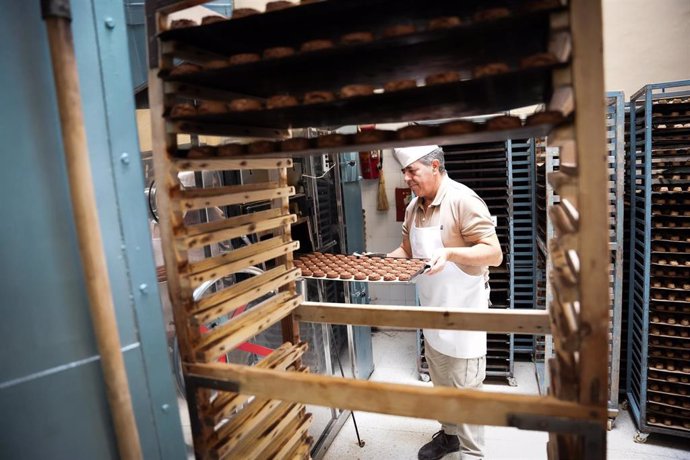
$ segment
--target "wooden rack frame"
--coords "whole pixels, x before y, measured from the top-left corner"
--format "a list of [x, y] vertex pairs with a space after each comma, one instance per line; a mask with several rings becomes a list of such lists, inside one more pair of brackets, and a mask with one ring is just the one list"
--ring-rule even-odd
[[[561, 148], [561, 170], [548, 178], [569, 208], [554, 211], [568, 217], [567, 224], [557, 228], [549, 246], [553, 267], [554, 298], [548, 311], [449, 311], [435, 307], [421, 310], [395, 306], [375, 307], [306, 302], [296, 292], [295, 282], [299, 274], [292, 264], [292, 253], [298, 245], [291, 240], [289, 196], [295, 192], [287, 183], [287, 169], [293, 165], [288, 153], [281, 158], [181, 159], [177, 157], [177, 135], [181, 126], [165, 118], [177, 95], [175, 84], [167, 83], [160, 77], [172, 68], [175, 56], [202, 62], [210, 56], [201, 50], [159, 41], [158, 34], [166, 29], [169, 13], [206, 2], [202, 0], [148, 0], [147, 7], [150, 52], [149, 89], [161, 234], [176, 329], [182, 358], [196, 454], [198, 458], [309, 458], [308, 415], [304, 403], [424, 418], [439, 418], [451, 422], [507, 426], [551, 432], [547, 449], [550, 458], [604, 458], [606, 454], [607, 386], [608, 324], [608, 266], [607, 179], [604, 90], [603, 84], [601, 0], [569, 0], [569, 10], [557, 9], [550, 18], [552, 41], [571, 43], [570, 64], [553, 69], [551, 108], [558, 108], [571, 120], [552, 131], [549, 142]], [[372, 382], [310, 374], [300, 361], [307, 345], [299, 342], [297, 321], [421, 328], [425, 327], [542, 334], [549, 330], [554, 338], [555, 357], [550, 361], [551, 388], [549, 396], [530, 396], [448, 388], [429, 388]], [[199, 190], [182, 190], [177, 176], [180, 171], [261, 169], [268, 170], [273, 179], [267, 183]], [[276, 322], [281, 324], [285, 344], [254, 366], [219, 363], [215, 359]], [[188, 209], [270, 199], [271, 210], [189, 228], [184, 225], [183, 216]], [[189, 262], [187, 250], [258, 229], [273, 232], [273, 239], [196, 263]], [[192, 290], [203, 282], [270, 259], [275, 267], [258, 277], [244, 281], [195, 301]], [[199, 331], [199, 325], [230, 312], [251, 300], [278, 290], [274, 296], [205, 335]], [[278, 129], [220, 126], [209, 130], [215, 134], [283, 136], [288, 132]], [[320, 7], [318, 3], [297, 8]]]

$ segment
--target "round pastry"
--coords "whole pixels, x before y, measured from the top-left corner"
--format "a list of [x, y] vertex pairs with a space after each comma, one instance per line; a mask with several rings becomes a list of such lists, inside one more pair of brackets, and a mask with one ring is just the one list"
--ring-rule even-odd
[[203, 64], [203, 68], [206, 69], [215, 69], [224, 68], [229, 66], [229, 64], [228, 60], [222, 59], [215, 59], [217, 60], [212, 60], [207, 62]]
[[243, 98], [239, 98], [241, 99], [236, 99], [230, 102], [229, 107], [231, 111], [240, 112], [244, 111], [259, 110], [262, 108], [261, 102], [255, 99]]
[[369, 275], [368, 278], [370, 281], [378, 281], [381, 279], [381, 275], [380, 275], [376, 273], [373, 273]]
[[185, 75], [194, 73], [202, 70], [202, 67], [196, 64], [189, 63], [185, 62], [175, 67], [171, 70], [169, 74], [170, 76]]
[[206, 158], [214, 156], [215, 152], [215, 148], [211, 146], [195, 146], [191, 147], [187, 154], [187, 158]]
[[207, 15], [202, 18], [201, 24], [204, 25], [210, 24], [223, 21], [227, 19], [223, 16], [217, 15]]
[[313, 274], [314, 273], [310, 270], [305, 268], [300, 268], [300, 269], [302, 276], [311, 277]]
[[560, 111], [544, 111], [535, 113], [527, 117], [525, 124], [528, 126], [543, 124], [557, 124], [563, 121], [564, 117]]
[[394, 281], [398, 278], [395, 275], [388, 273], [384, 275], [383, 280], [386, 281]]
[[196, 107], [189, 103], [180, 103], [174, 105], [169, 116], [174, 117], [192, 116], [197, 114]]
[[370, 130], [365, 130], [358, 132], [354, 135], [355, 143], [359, 144], [374, 143], [383, 142], [389, 137], [390, 131], [379, 130], [377, 129]]
[[317, 144], [319, 148], [336, 147], [343, 146], [347, 144], [347, 138], [345, 135], [334, 133], [335, 134], [330, 134], [318, 137], [317, 140]]
[[266, 12], [275, 11], [291, 7], [295, 5], [295, 4], [289, 1], [283, 0], [278, 0], [276, 1], [272, 1], [267, 3], [265, 8]]
[[170, 29], [177, 29], [191, 27], [199, 25], [196, 21], [188, 19], [176, 19], [178, 20], [173, 20], [170, 25]]
[[259, 14], [260, 14], [260, 11], [252, 8], [238, 8], [232, 10], [232, 19], [236, 19], [254, 15]]
[[272, 141], [261, 140], [253, 142], [248, 145], [248, 153], [253, 154], [260, 154], [272, 152], [276, 151], [276, 143]]
[[243, 144], [235, 143], [230, 143], [218, 146], [217, 151], [217, 155], [220, 157], [234, 156], [243, 154], [244, 148]]
[[504, 73], [508, 72], [510, 70], [508, 64], [501, 62], [495, 62], [477, 66], [473, 70], [473, 74], [474, 78], [479, 78], [484, 76], [493, 75]]
[[428, 30], [434, 30], [450, 28], [460, 25], [461, 21], [459, 17], [455, 16], [449, 16], [445, 17], [440, 17], [431, 19], [428, 23]]
[[218, 101], [207, 101], [205, 100], [200, 102], [197, 110], [198, 114], [213, 114], [226, 113], [228, 110], [226, 103]]
[[354, 33], [349, 33], [342, 36], [340, 40], [342, 44], [347, 44], [366, 43], [371, 42], [375, 39], [371, 32], [352, 32]]
[[440, 125], [439, 129], [441, 134], [448, 135], [464, 134], [476, 132], [478, 129], [479, 125], [471, 121], [467, 120], [458, 120], [449, 122]]
[[293, 151], [306, 150], [310, 148], [310, 142], [308, 138], [297, 137], [297, 138], [286, 139], [281, 142], [281, 151]]
[[391, 81], [384, 84], [384, 92], [392, 92], [409, 89], [416, 88], [417, 84], [415, 80], [409, 79], [405, 79], [401, 80]]
[[387, 38], [390, 37], [394, 37], [406, 35], [411, 34], [416, 32], [416, 28], [414, 24], [398, 24], [385, 28], [382, 35]]
[[367, 275], [366, 274], [361, 272], [357, 272], [356, 274], [355, 272], [354, 279], [357, 280], [365, 280], [367, 279]]
[[430, 126], [420, 125], [410, 125], [397, 130], [397, 137], [401, 140], [405, 140], [418, 139], [432, 136], [433, 130]]
[[266, 105], [268, 109], [281, 108], [286, 107], [290, 107], [298, 105], [298, 100], [293, 96], [285, 94], [281, 95], [277, 95], [270, 97], [267, 101]]
[[339, 93], [340, 98], [348, 98], [360, 96], [364, 96], [373, 94], [375, 88], [371, 85], [361, 84], [356, 84], [352, 85], [349, 85], [342, 87]]
[[399, 281], [404, 281], [402, 282], [408, 281], [412, 278], [411, 277], [409, 274], [402, 274], [398, 277]]
[[475, 21], [479, 22], [481, 21], [494, 20], [510, 16], [510, 10], [506, 8], [502, 7], [493, 8], [482, 10], [476, 12], [473, 17]]
[[317, 39], [315, 40], [307, 41], [300, 46], [300, 51], [305, 52], [315, 51], [325, 49], [333, 48], [334, 44], [332, 40], [326, 39]]
[[353, 277], [352, 273], [345, 271], [344, 271], [340, 273], [340, 279], [347, 280], [352, 279]]
[[519, 117], [515, 116], [504, 115], [495, 117], [487, 121], [486, 125], [486, 129], [490, 131], [520, 128], [521, 126], [521, 121]]
[[313, 276], [319, 278], [321, 278], [325, 276], [325, 273], [321, 270], [314, 270], [313, 272]]
[[260, 60], [260, 55], [256, 53], [240, 53], [234, 55], [230, 57], [228, 61], [230, 65], [237, 65], [249, 63], [256, 62]]
[[263, 58], [267, 59], [282, 58], [296, 54], [294, 48], [282, 46], [278, 47], [267, 48], [263, 52]]
[[326, 277], [330, 279], [335, 279], [339, 278], [339, 274], [337, 272], [333, 271], [330, 271], [326, 273]]
[[294, 266], [299, 267], [301, 267], [305, 265], [304, 263], [305, 262], [298, 258], [296, 259], [294, 259], [293, 262]]
[[544, 66], [552, 65], [558, 62], [557, 58], [552, 54], [547, 52], [545, 53], [538, 53], [521, 59], [520, 64], [521, 69], [528, 68]]
[[335, 96], [332, 92], [324, 91], [312, 91], [304, 94], [304, 104], [313, 104], [326, 102], [330, 102], [335, 100]]
[[460, 76], [459, 72], [453, 71], [449, 71], [447, 72], [439, 73], [427, 76], [425, 80], [426, 85], [430, 85], [443, 84], [447, 83], [456, 82], [460, 80]]

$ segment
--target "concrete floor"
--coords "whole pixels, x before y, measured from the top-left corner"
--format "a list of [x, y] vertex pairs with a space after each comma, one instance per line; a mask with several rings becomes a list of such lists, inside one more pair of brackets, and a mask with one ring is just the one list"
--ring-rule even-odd
[[[418, 449], [430, 439], [432, 434], [440, 429], [440, 425], [435, 421], [361, 412], [357, 412], [355, 416], [361, 437], [365, 444], [362, 448], [358, 447], [352, 419], [348, 420], [325, 454], [324, 460], [360, 459], [391, 460], [416, 459]], [[636, 427], [627, 412], [621, 412], [616, 420], [614, 427], [608, 434], [607, 444], [608, 458], [613, 460], [662, 459], [690, 459], [690, 444], [687, 439], [652, 434], [644, 445], [633, 442]], [[416, 369], [416, 356], [415, 333], [406, 331], [379, 331], [373, 335], [373, 345], [375, 370], [370, 380], [418, 385], [432, 385], [420, 382]], [[545, 448], [548, 435], [541, 432], [521, 431], [514, 428], [496, 427], [485, 427], [486, 459], [534, 460], [547, 458]], [[515, 367], [516, 387], [511, 387], [498, 380], [485, 384], [485, 390], [515, 393], [538, 394], [534, 366], [530, 363], [517, 362]], [[459, 454], [445, 456], [445, 460], [459, 459]]]

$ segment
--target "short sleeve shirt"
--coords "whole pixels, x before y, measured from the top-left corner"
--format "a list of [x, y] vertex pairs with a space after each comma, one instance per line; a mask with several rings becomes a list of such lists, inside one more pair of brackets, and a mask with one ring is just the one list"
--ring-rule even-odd
[[[444, 247], [471, 247], [480, 240], [492, 236], [497, 232], [486, 203], [470, 188], [449, 178], [446, 174], [433, 201], [428, 207], [425, 214], [422, 198], [417, 197], [412, 200], [406, 209], [402, 232], [403, 240], [409, 242], [409, 233], [414, 225], [420, 228], [437, 226], [441, 226], [441, 236]], [[489, 271], [487, 266], [470, 266], [457, 264], [460, 269], [473, 276], [484, 275], [485, 280], [488, 280]]]

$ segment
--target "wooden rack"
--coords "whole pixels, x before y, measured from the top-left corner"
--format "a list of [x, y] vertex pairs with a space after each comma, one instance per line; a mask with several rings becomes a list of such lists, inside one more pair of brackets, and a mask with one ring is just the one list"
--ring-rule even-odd
[[[445, 420], [449, 422], [509, 426], [552, 433], [547, 448], [550, 458], [604, 458], [606, 450], [607, 386], [608, 310], [608, 248], [606, 184], [607, 177], [600, 0], [522, 2], [517, 0], [420, 2], [411, 0], [320, 1], [253, 16], [167, 32], [169, 13], [205, 2], [203, 0], [149, 0], [147, 6], [149, 37], [149, 87], [161, 236], [182, 360], [197, 458], [309, 458], [309, 416], [305, 404]], [[192, 133], [281, 139], [289, 135], [288, 127], [391, 121], [407, 121], [502, 111], [540, 102], [563, 114], [565, 122], [505, 130], [441, 136], [433, 129], [427, 137], [403, 140], [394, 136], [362, 148], [449, 143], [456, 144], [549, 134], [549, 143], [560, 147], [561, 169], [548, 178], [563, 201], [549, 211], [562, 217], [549, 246], [553, 264], [554, 299], [548, 311], [472, 311], [304, 302], [294, 286], [299, 273], [292, 262], [297, 243], [291, 240], [289, 198], [295, 192], [286, 180], [293, 156], [352, 149], [351, 144], [322, 149], [313, 144], [298, 152], [268, 151], [261, 155], [232, 158], [183, 158], [177, 146], [177, 134]], [[551, 386], [549, 396], [530, 396], [448, 388], [430, 388], [363, 381], [310, 374], [300, 359], [306, 348], [299, 338], [297, 321], [538, 334], [551, 330], [556, 354], [549, 364]], [[170, 116], [175, 103], [197, 99], [224, 102], [242, 93], [259, 100], [276, 93], [334, 89], [343, 84], [382, 84], [393, 78], [423, 78], [434, 61], [433, 71], [462, 70], [463, 81], [388, 94], [373, 94], [318, 107], [299, 106], [275, 111], [261, 110], [175, 118]], [[176, 80], [170, 74], [176, 58], [203, 65], [239, 53], [256, 53], [271, 46], [293, 46], [315, 38], [330, 38], [337, 45], [330, 49], [192, 74]], [[180, 171], [266, 169], [271, 179], [265, 183], [183, 191], [177, 177]], [[281, 324], [285, 344], [254, 366], [218, 363], [216, 359], [276, 322]], [[187, 228], [182, 218], [187, 210], [260, 200], [271, 202], [271, 209]], [[188, 261], [187, 250], [258, 230], [273, 234], [269, 240], [195, 263]], [[195, 300], [192, 291], [202, 283], [266, 261], [271, 268], [262, 275]], [[484, 78], [467, 78], [467, 69], [493, 60], [510, 62], [512, 71]], [[308, 69], [328, 77], [326, 62], [338, 62], [338, 80], [320, 79], [334, 88], [310, 87], [314, 80], [297, 78], [296, 69]], [[271, 297], [209, 332], [202, 333], [199, 326], [273, 292]], [[516, 64], [523, 56], [549, 51], [558, 57], [557, 64], [535, 69], [520, 69]], [[371, 30], [378, 38], [369, 43], [341, 47], [337, 42], [343, 33]], [[419, 31], [403, 37], [380, 38], [383, 29], [400, 21], [415, 25]], [[429, 18], [458, 15], [463, 24], [441, 31], [425, 30]], [[474, 20], [476, 11], [497, 7], [508, 8], [509, 16], [494, 20]], [[384, 58], [379, 67], [364, 73], [367, 51]], [[439, 100], [445, 94], [450, 96], [440, 109], [426, 102]], [[379, 109], [382, 99], [391, 105]]]

